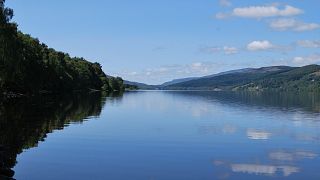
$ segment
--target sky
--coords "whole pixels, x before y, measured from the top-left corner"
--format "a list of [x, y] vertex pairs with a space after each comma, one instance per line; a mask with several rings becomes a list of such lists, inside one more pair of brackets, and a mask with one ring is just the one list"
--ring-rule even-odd
[[99, 62], [107, 74], [121, 77], [127, 80], [153, 84], [159, 84], [173, 79], [209, 75], [224, 71], [242, 68], [280, 65], [299, 66], [310, 64], [320, 64], [320, 0], [204, 0], [72, 0], [30, 0], [26, 1], [16, 0], [7, 0], [7, 6], [13, 8], [15, 12], [14, 21], [18, 23], [21, 31], [39, 39], [50, 47], [68, 53], [72, 56], [83, 57], [92, 62]]

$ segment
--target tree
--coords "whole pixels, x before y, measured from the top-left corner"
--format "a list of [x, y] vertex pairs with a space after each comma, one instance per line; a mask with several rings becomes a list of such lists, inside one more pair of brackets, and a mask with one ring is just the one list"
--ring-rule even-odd
[[6, 86], [11, 86], [16, 79], [19, 75], [20, 71], [20, 59], [18, 51], [19, 51], [19, 46], [17, 32], [17, 25], [14, 23], [10, 23], [11, 20], [14, 14], [12, 9], [8, 8], [6, 8], [4, 4], [6, 0], [0, 0], [0, 87], [1, 89]]
[[0, 86], [1, 95], [4, 92], [10, 92], [28, 94], [36, 94], [42, 92], [52, 92], [56, 93], [69, 92], [75, 90], [96, 90], [119, 91], [123, 89], [123, 80], [119, 78], [108, 77], [103, 71], [101, 65], [98, 63], [91, 63], [83, 58], [71, 57], [66, 53], [60, 52], [53, 49], [42, 43], [37, 39], [18, 31], [17, 26], [15, 23], [10, 22], [13, 16], [13, 10], [5, 7], [5, 0], [0, 0]]

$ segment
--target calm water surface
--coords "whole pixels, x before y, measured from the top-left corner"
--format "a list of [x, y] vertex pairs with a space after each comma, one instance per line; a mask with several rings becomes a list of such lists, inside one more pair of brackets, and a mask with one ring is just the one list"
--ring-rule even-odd
[[219, 179], [320, 179], [320, 94], [250, 93], [198, 92], [151, 91], [153, 92], [131, 92], [118, 96], [106, 96], [98, 94], [84, 95], [75, 95], [66, 97], [13, 102], [2, 104], [0, 111], [0, 144], [7, 149], [1, 154], [3, 163], [15, 171], [15, 178], [19, 180], [44, 180], [70, 179], [85, 180], [91, 179], [98, 180], [110, 179], [119, 180], [155, 180], [180, 179], [184, 180]]

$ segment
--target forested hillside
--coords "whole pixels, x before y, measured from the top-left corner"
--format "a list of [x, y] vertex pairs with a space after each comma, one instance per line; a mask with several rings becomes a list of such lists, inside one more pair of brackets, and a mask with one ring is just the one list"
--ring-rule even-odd
[[272, 90], [293, 91], [310, 91], [308, 92], [316, 91], [320, 91], [320, 66], [318, 65], [309, 65], [302, 67], [298, 68], [285, 72], [275, 74], [263, 78], [238, 87], [234, 90]]
[[26, 94], [49, 93], [53, 92], [56, 93], [67, 92], [77, 90], [94, 90], [117, 91], [121, 91], [124, 87], [122, 79], [108, 76], [103, 72], [100, 63], [92, 63], [82, 58], [70, 57], [67, 53], [59, 52], [49, 47], [35, 38], [23, 33], [18, 30], [18, 25], [11, 21], [13, 14], [13, 10], [9, 8], [5, 7], [5, 0], [0, 0], [0, 90], [1, 94], [13, 93]]
[[177, 90], [242, 90], [257, 91], [270, 90], [293, 91], [320, 91], [320, 65], [309, 65], [302, 67], [296, 67], [280, 66], [266, 67], [254, 69], [250, 69], [245, 71], [237, 71], [230, 73], [209, 77], [205, 77], [181, 83], [173, 84], [162, 88], [164, 89]]

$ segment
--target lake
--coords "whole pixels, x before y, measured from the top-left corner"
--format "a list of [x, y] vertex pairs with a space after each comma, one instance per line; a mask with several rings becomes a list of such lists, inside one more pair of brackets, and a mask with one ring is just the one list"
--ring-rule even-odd
[[20, 180], [68, 180], [72, 179], [83, 180], [93, 179], [98, 180], [110, 179], [115, 180], [171, 180], [252, 179], [320, 179], [320, 95], [309, 93], [300, 94], [271, 92], [267, 93], [255, 93], [195, 91], [139, 91], [111, 95], [97, 93], [68, 95], [61, 97], [44, 97], [35, 99], [19, 100], [1, 103], [0, 112], [0, 158], [2, 167], [12, 168], [15, 172], [14, 178]]

